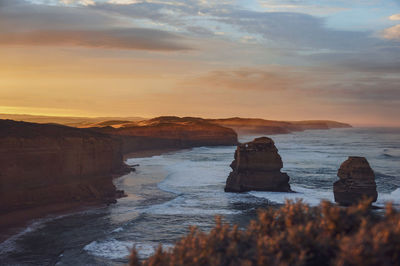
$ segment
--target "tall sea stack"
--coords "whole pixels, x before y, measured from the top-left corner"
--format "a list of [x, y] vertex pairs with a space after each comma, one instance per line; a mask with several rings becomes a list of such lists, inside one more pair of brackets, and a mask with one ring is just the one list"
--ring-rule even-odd
[[287, 192], [291, 192], [288, 175], [280, 171], [283, 166], [282, 160], [272, 139], [265, 137], [261, 137], [250, 142], [238, 145], [235, 153], [234, 160], [231, 164], [232, 171], [226, 181], [225, 192], [266, 191]]
[[347, 206], [354, 204], [366, 197], [371, 198], [374, 203], [377, 199], [377, 192], [374, 173], [365, 157], [349, 157], [340, 167], [337, 174], [340, 180], [336, 181], [333, 186], [335, 202], [339, 203], [340, 205]]

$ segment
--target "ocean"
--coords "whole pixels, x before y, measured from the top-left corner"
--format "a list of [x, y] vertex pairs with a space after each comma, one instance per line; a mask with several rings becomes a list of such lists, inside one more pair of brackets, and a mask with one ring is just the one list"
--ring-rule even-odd
[[[333, 201], [333, 182], [339, 179], [336, 175], [340, 164], [350, 156], [363, 156], [367, 158], [375, 173], [379, 196], [375, 205], [383, 206], [388, 202], [393, 202], [396, 208], [400, 208], [400, 129], [378, 128], [352, 128], [348, 129], [315, 130], [272, 136], [284, 163], [283, 171], [290, 175], [290, 184], [295, 193], [261, 192], [235, 193], [224, 193], [224, 187], [236, 147], [201, 147], [145, 158], [128, 159], [127, 163], [131, 165], [139, 164], [136, 171], [115, 180], [117, 187], [127, 193], [128, 197], [119, 199], [117, 204], [58, 217], [49, 217], [36, 221], [23, 231], [0, 244], [0, 265], [123, 265], [127, 263], [130, 249], [135, 246], [142, 258], [149, 257], [160, 244], [168, 250], [176, 241], [190, 230], [190, 226], [195, 226], [204, 231], [210, 230], [214, 225], [216, 216], [221, 216], [224, 222], [238, 225], [242, 228], [246, 227], [250, 220], [256, 218], [258, 209], [278, 206], [288, 199], [295, 200], [300, 199], [311, 205], [317, 205], [322, 200]], [[257, 136], [245, 136], [240, 139], [241, 142], [250, 141]]]

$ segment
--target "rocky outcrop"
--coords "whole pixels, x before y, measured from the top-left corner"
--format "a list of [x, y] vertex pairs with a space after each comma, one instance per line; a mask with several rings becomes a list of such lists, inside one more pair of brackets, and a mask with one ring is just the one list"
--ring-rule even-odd
[[376, 201], [378, 196], [376, 186], [374, 173], [365, 157], [349, 157], [340, 167], [337, 174], [340, 180], [336, 181], [333, 186], [335, 202], [339, 203], [341, 205], [346, 206], [354, 204], [366, 197], [370, 198], [374, 202]]
[[282, 160], [272, 139], [265, 137], [257, 138], [251, 142], [238, 145], [231, 167], [233, 170], [226, 181], [225, 192], [267, 191], [286, 192], [291, 192], [288, 175], [280, 171], [283, 166]]
[[121, 143], [109, 136], [99, 133], [58, 125], [26, 123], [7, 120], [0, 120], [0, 215], [12, 211], [54, 204], [80, 203], [83, 205], [89, 203], [107, 203], [114, 202], [122, 193], [115, 188], [112, 181], [112, 174], [121, 172], [125, 168], [121, 150]]

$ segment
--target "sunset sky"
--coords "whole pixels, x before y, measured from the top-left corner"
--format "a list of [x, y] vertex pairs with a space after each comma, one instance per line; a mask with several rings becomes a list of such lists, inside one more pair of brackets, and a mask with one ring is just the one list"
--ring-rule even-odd
[[218, 0], [150, 0], [146, 1], [134, 0], [0, 0], [0, 113], [82, 116], [134, 116], [151, 117], [161, 115], [216, 117], [255, 117], [279, 120], [330, 119], [362, 125], [400, 126], [400, 0], [394, 0]]

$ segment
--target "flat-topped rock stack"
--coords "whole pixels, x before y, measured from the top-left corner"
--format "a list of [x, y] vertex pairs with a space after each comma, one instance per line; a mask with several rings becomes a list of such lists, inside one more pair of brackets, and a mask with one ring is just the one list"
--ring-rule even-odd
[[354, 204], [367, 197], [372, 199], [374, 203], [377, 199], [377, 192], [374, 173], [365, 157], [349, 157], [340, 167], [337, 174], [340, 180], [336, 181], [333, 186], [335, 202], [339, 203], [340, 205], [347, 206]]
[[235, 153], [234, 160], [231, 164], [232, 171], [226, 181], [225, 192], [265, 191], [286, 192], [291, 192], [289, 181], [289, 176], [285, 173], [280, 172], [283, 166], [281, 158], [275, 145], [272, 139], [265, 137], [261, 137], [250, 142], [238, 145]]

